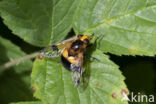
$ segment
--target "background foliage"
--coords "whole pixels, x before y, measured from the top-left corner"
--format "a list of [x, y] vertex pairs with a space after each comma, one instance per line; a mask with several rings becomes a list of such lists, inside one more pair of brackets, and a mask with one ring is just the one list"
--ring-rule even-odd
[[[154, 56], [156, 52], [156, 0], [80, 0], [0, 0], [0, 14], [3, 19], [1, 19], [0, 28], [0, 47], [2, 56], [0, 59], [0, 65], [10, 60], [18, 58], [28, 53], [30, 53], [42, 49], [34, 46], [42, 47], [59, 42], [62, 40], [75, 34], [85, 34], [90, 35], [94, 33], [98, 39], [96, 42], [96, 50], [92, 48], [87, 54], [98, 59], [99, 61], [90, 59], [85, 61], [85, 67], [86, 71], [91, 73], [85, 73], [89, 81], [85, 91], [81, 92], [82, 89], [75, 89], [72, 84], [70, 73], [64, 69], [57, 59], [50, 59], [36, 60], [34, 63], [33, 71], [31, 76], [33, 88], [36, 90], [34, 95], [45, 103], [50, 102], [57, 103], [62, 102], [71, 103], [74, 101], [78, 103], [102, 103], [104, 102], [108, 104], [125, 103], [127, 102], [120, 102], [122, 95], [120, 94], [122, 89], [127, 89], [123, 81], [124, 79], [123, 75], [127, 78], [126, 83], [131, 92], [140, 92], [144, 94], [155, 94], [155, 63], [155, 58], [144, 56]], [[32, 97], [32, 90], [30, 86], [30, 74], [32, 66], [32, 62], [29, 60], [10, 69], [1, 73], [0, 77], [1, 85], [0, 84], [1, 89], [0, 98], [3, 103], [22, 101], [32, 101], [37, 100]], [[117, 93], [118, 98], [113, 101], [111, 95], [113, 92]], [[117, 65], [113, 64], [112, 60], [121, 67], [122, 75]], [[126, 56], [114, 56], [117, 55], [133, 55], [136, 57]], [[32, 104], [41, 103], [37, 101], [35, 102], [31, 102]], [[100, 66], [97, 70], [94, 66]], [[100, 81], [101, 86], [96, 83]], [[63, 94], [61, 93], [64, 92], [64, 96], [58, 96]], [[140, 55], [145, 57], [135, 56], [136, 55]], [[68, 89], [73, 90], [69, 93]], [[102, 55], [104, 52], [108, 54]], [[51, 99], [52, 96], [55, 99]], [[75, 101], [79, 99], [81, 101]], [[22, 49], [21, 51], [18, 47]], [[22, 102], [18, 104], [23, 104]], [[108, 57], [109, 54], [110, 60]]]

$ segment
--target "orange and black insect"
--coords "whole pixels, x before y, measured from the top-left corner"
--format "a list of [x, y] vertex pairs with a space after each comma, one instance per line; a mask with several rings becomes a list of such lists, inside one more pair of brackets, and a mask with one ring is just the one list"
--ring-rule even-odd
[[88, 46], [90, 39], [90, 37], [85, 35], [78, 35], [76, 39], [73, 41], [68, 43], [66, 48], [62, 51], [61, 57], [61, 61], [64, 67], [69, 70], [73, 72], [73, 81], [75, 82], [75, 86], [78, 86], [80, 82], [82, 76], [83, 68], [82, 70], [83, 64], [84, 53], [85, 51], [87, 46]]
[[[86, 49], [86, 48], [89, 44], [91, 38], [89, 37], [91, 36], [83, 35], [77, 35], [75, 38], [71, 39], [70, 39], [67, 41], [54, 45], [50, 46], [50, 49], [51, 47], [53, 51], [57, 53], [57, 57], [58, 53], [61, 53], [61, 61], [63, 66], [67, 69], [72, 72], [72, 78], [75, 84], [75, 86], [78, 86], [80, 82], [82, 76], [83, 70], [83, 65], [84, 53]], [[52, 58], [50, 57], [56, 56], [50, 52], [48, 54], [45, 52], [44, 53], [45, 58], [47, 54], [47, 56], [47, 57]], [[63, 47], [64, 47], [61, 51], [59, 50]], [[48, 50], [44, 50], [42, 51], [47, 51]]]

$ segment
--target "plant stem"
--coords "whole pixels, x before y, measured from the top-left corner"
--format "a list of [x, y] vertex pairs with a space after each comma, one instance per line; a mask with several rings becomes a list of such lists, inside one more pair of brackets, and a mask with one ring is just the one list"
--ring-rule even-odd
[[0, 71], [7, 69], [13, 66], [25, 61], [32, 58], [37, 57], [35, 56], [39, 55], [39, 52], [35, 52], [35, 53], [30, 54], [17, 59], [12, 60], [6, 63], [1, 66], [0, 67]]
[[[1, 66], [0, 67], [0, 71], [3, 70], [7, 69], [13, 66], [25, 61], [26, 60], [33, 58], [40, 54], [40, 52], [36, 52], [22, 57], [21, 58], [12, 60], [8, 62]], [[67, 42], [71, 41], [77, 37], [75, 36], [74, 36], [70, 38], [61, 42], [62, 43], [55, 44], [57, 45], [61, 44], [65, 44]]]

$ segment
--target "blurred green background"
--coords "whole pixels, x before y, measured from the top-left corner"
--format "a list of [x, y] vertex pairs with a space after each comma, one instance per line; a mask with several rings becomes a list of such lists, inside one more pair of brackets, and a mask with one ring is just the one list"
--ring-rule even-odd
[[[144, 57], [138, 56], [118, 56], [107, 53], [110, 57], [112, 61], [113, 61], [118, 65], [120, 66], [120, 70], [124, 73], [123, 74], [126, 78], [125, 82], [126, 82], [127, 85], [130, 92], [134, 92], [134, 94], [138, 94], [139, 93], [149, 95], [155, 95], [156, 98], [156, 57], [148, 57], [142, 56]], [[33, 96], [32, 89], [30, 85], [30, 80], [27, 81], [29, 82], [27, 83], [19, 78], [24, 75], [29, 77], [29, 80], [30, 78], [31, 68], [28, 69], [30, 70], [23, 73], [18, 74], [14, 73], [13, 68], [11, 68], [11, 69], [4, 72], [5, 73], [0, 74], [0, 104], [7, 104], [10, 102], [25, 101], [29, 101], [36, 100]], [[0, 19], [0, 36], [6, 39], [10, 40], [16, 45], [20, 47], [24, 52], [28, 54], [37, 51], [41, 49], [42, 48], [36, 47], [35, 47], [23, 41], [23, 40], [16, 36], [12, 34], [10, 30], [4, 25], [1, 18]], [[9, 60], [5, 60], [3, 63], [0, 59], [1, 65]], [[75, 35], [74, 34], [73, 30], [70, 34], [73, 35]], [[1, 51], [0, 49], [0, 54], [2, 54]], [[148, 104], [150, 103], [145, 103], [144, 104]], [[134, 104], [134, 101], [133, 103], [130, 104]], [[135, 104], [139, 104], [139, 103], [137, 103]], [[143, 103], [140, 103], [141, 104], [143, 104]]]

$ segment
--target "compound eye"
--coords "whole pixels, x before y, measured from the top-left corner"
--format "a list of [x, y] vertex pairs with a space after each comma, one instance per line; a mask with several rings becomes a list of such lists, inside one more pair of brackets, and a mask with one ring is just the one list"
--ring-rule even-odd
[[56, 45], [52, 45], [53, 52], [54, 51], [58, 51], [58, 47]]

